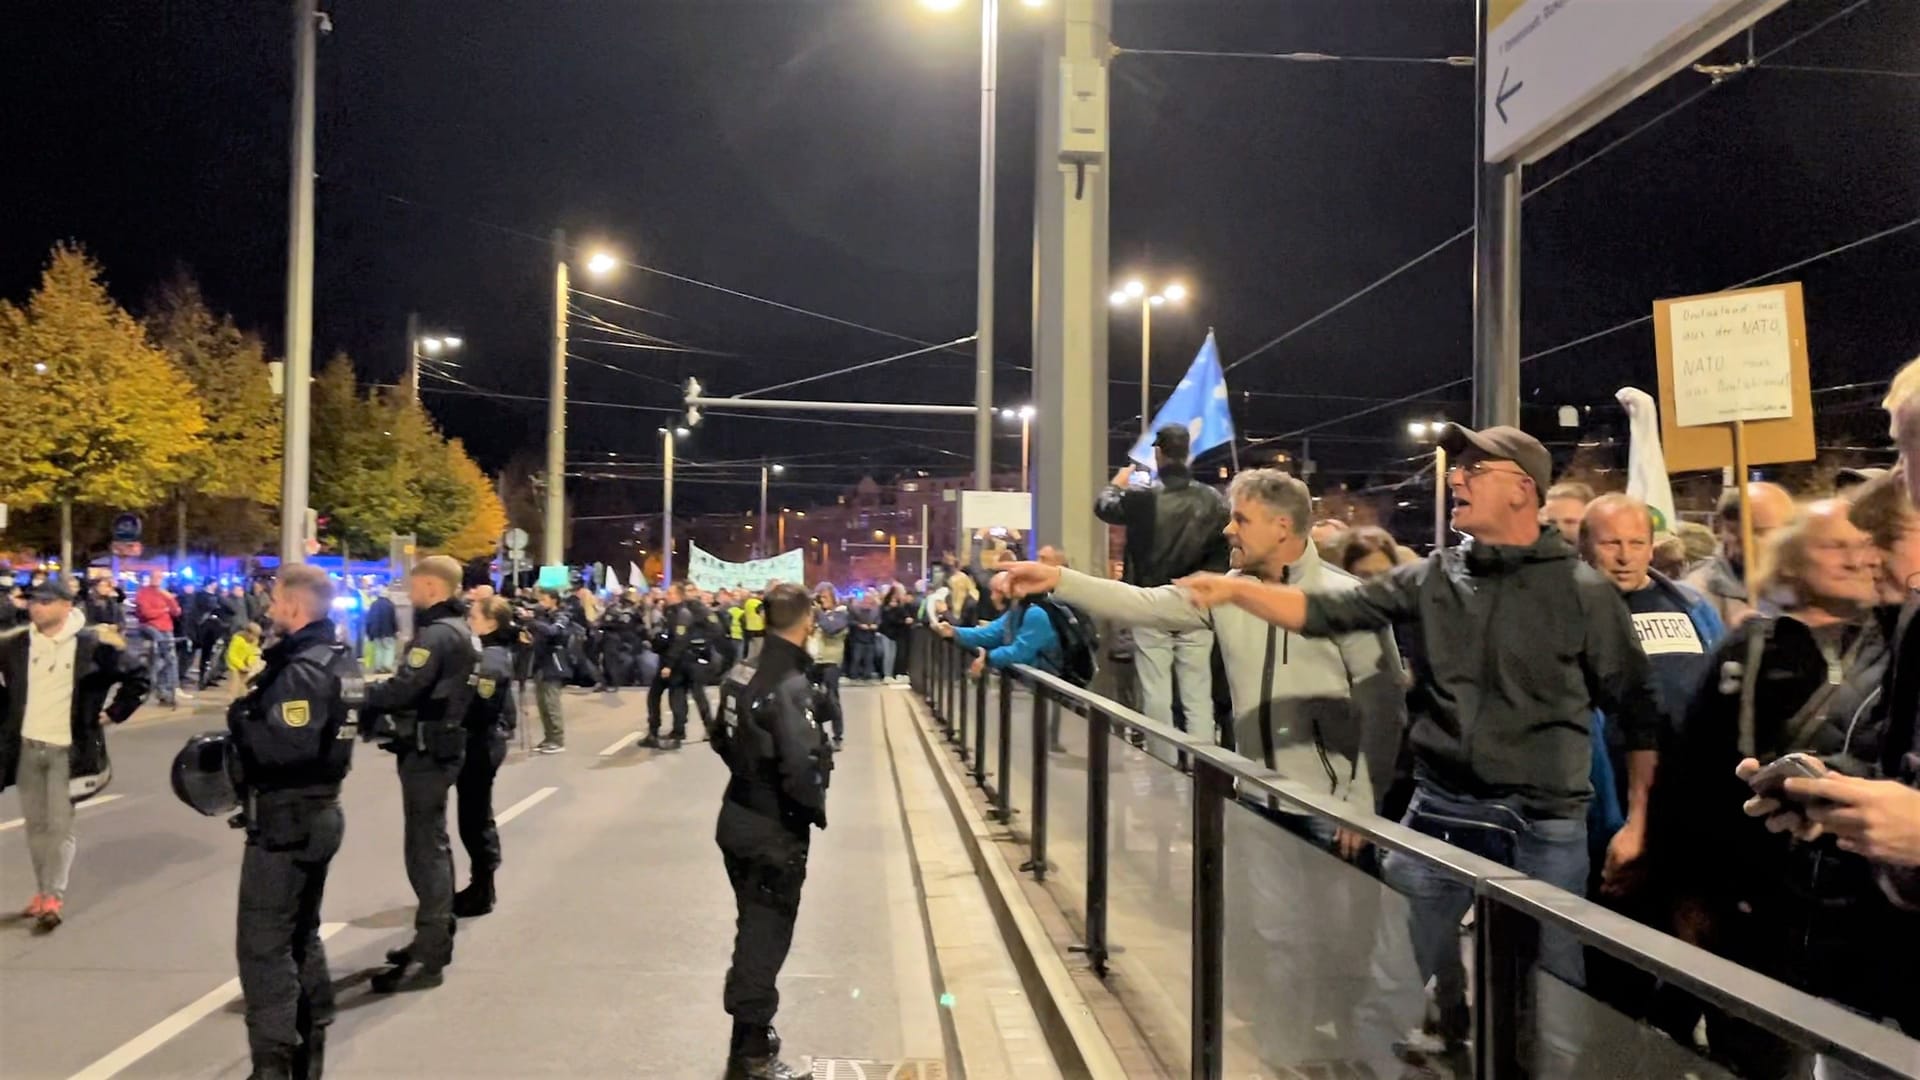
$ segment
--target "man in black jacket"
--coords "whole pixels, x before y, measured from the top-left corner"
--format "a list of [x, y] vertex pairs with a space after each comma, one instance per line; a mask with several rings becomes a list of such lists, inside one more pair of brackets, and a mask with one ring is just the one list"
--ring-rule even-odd
[[[705, 689], [711, 680], [708, 673], [718, 670], [718, 650], [724, 647], [725, 631], [715, 613], [696, 595], [677, 583], [668, 590], [667, 623], [659, 673], [648, 694], [648, 733], [638, 744], [647, 747], [677, 747], [686, 737], [688, 699], [691, 694], [706, 727], [710, 730], [714, 719]], [[661, 691], [667, 692], [673, 718], [673, 726], [664, 744], [659, 736]]]
[[[1157, 487], [1132, 487], [1133, 466], [1124, 467], [1096, 500], [1095, 514], [1103, 522], [1126, 527], [1124, 581], [1139, 588], [1157, 588], [1184, 576], [1205, 571], [1223, 573], [1230, 568], [1231, 551], [1224, 531], [1230, 517], [1226, 501], [1216, 490], [1194, 481], [1187, 462], [1191, 436], [1182, 425], [1166, 425], [1157, 432], [1154, 444], [1160, 481]], [[1139, 679], [1142, 713], [1172, 725], [1176, 690], [1188, 733], [1211, 743], [1215, 735], [1212, 683], [1213, 634], [1204, 630], [1170, 632], [1141, 627], [1133, 629], [1135, 668]]]
[[[1407, 644], [1415, 683], [1408, 697], [1416, 789], [1403, 823], [1579, 895], [1587, 886], [1589, 863], [1586, 833], [1593, 709], [1600, 708], [1620, 727], [1630, 771], [1628, 820], [1609, 846], [1608, 861], [1618, 871], [1637, 860], [1642, 850], [1661, 719], [1650, 667], [1615, 588], [1538, 519], [1541, 495], [1550, 485], [1552, 459], [1541, 443], [1517, 429], [1502, 426], [1476, 432], [1450, 424], [1440, 439], [1451, 459], [1452, 527], [1472, 539], [1340, 593], [1313, 593], [1243, 577], [1202, 576], [1179, 582], [1205, 607], [1231, 602], [1287, 630], [1320, 637], [1403, 624], [1419, 628]], [[1467, 1017], [1465, 974], [1457, 942], [1458, 924], [1473, 900], [1468, 888], [1413, 860], [1388, 858], [1382, 871], [1389, 884], [1412, 901], [1411, 929], [1423, 979], [1435, 978], [1445, 1037], [1464, 1039]], [[1582, 950], [1572, 935], [1550, 929], [1541, 934], [1541, 966], [1571, 985], [1583, 982]], [[1550, 1031], [1548, 1039], [1565, 1052], [1576, 1036]]]
[[741, 709], [726, 728], [715, 730], [712, 744], [732, 772], [715, 831], [737, 904], [736, 940], [724, 990], [724, 1006], [734, 1020], [727, 1075], [745, 1080], [796, 1080], [801, 1075], [778, 1059], [780, 1041], [772, 1026], [779, 1002], [777, 977], [790, 948], [806, 871], [812, 826], [826, 828], [825, 801], [832, 756], [814, 714], [805, 643], [812, 629], [813, 608], [805, 589], [795, 584], [777, 584], [766, 595], [767, 635], [754, 675], [740, 697]]
[[36, 880], [36, 892], [24, 913], [42, 933], [59, 927], [75, 848], [69, 778], [99, 774], [107, 761], [102, 719], [123, 723], [138, 707], [149, 687], [146, 667], [128, 662], [120, 627], [89, 627], [73, 606], [73, 594], [58, 576], [33, 586], [29, 594], [29, 624], [0, 633], [0, 790], [18, 784], [27, 840]]
[[229, 709], [227, 721], [244, 788], [247, 840], [241, 869], [237, 918], [237, 955], [255, 1080], [320, 1078], [327, 1030], [334, 1018], [334, 996], [319, 930], [321, 904], [330, 863], [344, 838], [344, 820], [338, 794], [351, 763], [352, 738], [343, 732], [356, 696], [364, 690], [355, 666], [335, 640], [330, 620], [332, 588], [323, 570], [295, 564], [281, 569], [268, 612], [283, 636], [263, 654], [265, 666], [246, 695]]
[[415, 564], [408, 581], [415, 612], [415, 631], [394, 677], [368, 687], [366, 717], [387, 722], [379, 725], [362, 724], [363, 732], [391, 734], [387, 748], [395, 752], [403, 799], [405, 866], [418, 900], [414, 942], [387, 955], [394, 967], [374, 977], [370, 985], [379, 992], [439, 986], [453, 953], [453, 863], [446, 819], [450, 792], [460, 773], [466, 745], [465, 712], [472, 693], [471, 679], [478, 660], [462, 602], [455, 598], [463, 578], [459, 563], [448, 556], [431, 556]]

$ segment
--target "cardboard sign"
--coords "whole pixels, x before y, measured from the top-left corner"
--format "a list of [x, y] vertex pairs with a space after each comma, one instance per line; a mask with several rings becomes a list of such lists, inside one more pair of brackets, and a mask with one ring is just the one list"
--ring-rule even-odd
[[1662, 440], [1669, 471], [1716, 469], [1733, 464], [1731, 423], [1744, 422], [1749, 465], [1813, 459], [1815, 445], [1802, 288], [1798, 282], [1733, 291], [1656, 301], [1654, 310]]

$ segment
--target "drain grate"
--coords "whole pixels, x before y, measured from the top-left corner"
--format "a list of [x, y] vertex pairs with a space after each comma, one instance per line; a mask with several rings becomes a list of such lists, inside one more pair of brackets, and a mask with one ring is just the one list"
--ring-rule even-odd
[[812, 1080], [947, 1080], [945, 1063], [929, 1059], [908, 1059], [899, 1062], [862, 1059], [830, 1058], [813, 1058], [812, 1063]]

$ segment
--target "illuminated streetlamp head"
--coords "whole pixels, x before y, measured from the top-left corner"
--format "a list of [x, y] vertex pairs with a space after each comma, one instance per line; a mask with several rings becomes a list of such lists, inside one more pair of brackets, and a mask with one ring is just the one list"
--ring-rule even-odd
[[1030, 421], [1036, 414], [1035, 408], [1030, 405], [1020, 407], [1019, 416], [1023, 421]]
[[1115, 306], [1122, 306], [1128, 303], [1129, 298], [1125, 292], [1121, 290], [1116, 290], [1110, 294], [1110, 302]]
[[1182, 284], [1177, 282], [1168, 285], [1162, 291], [1162, 295], [1170, 301], [1178, 303], [1186, 298], [1188, 289]]
[[1149, 299], [1150, 305], [1157, 306], [1163, 305], [1167, 299], [1164, 295], [1155, 295]]
[[618, 259], [610, 253], [603, 251], [591, 253], [586, 262], [585, 267], [589, 274], [596, 276], [603, 276], [613, 271], [619, 264]]
[[456, 336], [446, 336], [441, 339], [444, 345], [448, 349], [459, 349], [463, 343], [463, 338]]
[[422, 351], [429, 355], [437, 355], [441, 352], [443, 345], [442, 339], [435, 337], [429, 337], [421, 340], [420, 344]]
[[1138, 279], [1134, 279], [1127, 282], [1123, 288], [1127, 296], [1136, 299], [1140, 298], [1146, 292], [1144, 283]]
[[771, 465], [770, 470], [773, 474], [780, 474], [784, 472], [784, 465], [776, 463]]
[[684, 427], [676, 427], [674, 431], [674, 436], [681, 438], [687, 437], [690, 433], [688, 428]]

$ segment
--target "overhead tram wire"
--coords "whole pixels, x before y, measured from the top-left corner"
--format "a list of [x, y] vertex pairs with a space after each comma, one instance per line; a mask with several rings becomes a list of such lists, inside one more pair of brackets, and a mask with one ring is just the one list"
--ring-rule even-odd
[[[1350, 413], [1242, 445], [1243, 449], [1312, 434], [1322, 429], [1415, 401], [1441, 391], [1471, 383], [1471, 375], [1442, 383]], [[1748, 287], [1853, 249], [1920, 227], [1920, 215], [1904, 222], [1872, 233], [1737, 283], [1723, 287], [1723, 291]], [[1521, 357], [1521, 363], [1525, 364], [1651, 321], [1652, 314], [1635, 317], [1603, 329]]]
[[956, 345], [976, 340], [977, 334], [969, 334], [946, 343], [938, 344], [869, 361], [858, 363], [841, 368], [735, 394], [733, 397], [746, 398], [813, 382], [845, 375], [878, 366], [950, 348]]
[[1111, 53], [1116, 57], [1130, 55], [1172, 57], [1259, 60], [1304, 63], [1361, 63], [1440, 66], [1471, 69], [1475, 66], [1473, 56], [1413, 57], [1367, 55], [1340, 55], [1311, 51], [1298, 51], [1282, 53], [1141, 48], [1114, 46]]
[[[1320, 312], [1224, 366], [1223, 374], [1233, 370], [1376, 290], [1473, 233], [1474, 227], [1470, 224], [1424, 252]], [[1559, 183], [1678, 112], [1698, 101], [1731, 80], [1717, 77], [1703, 87], [1592, 153], [1524, 192], [1520, 198], [1523, 202]], [[1856, 11], [1874, 0], [1856, 0], [1852, 4], [1756, 57], [1753, 64], [1760, 64]]]

